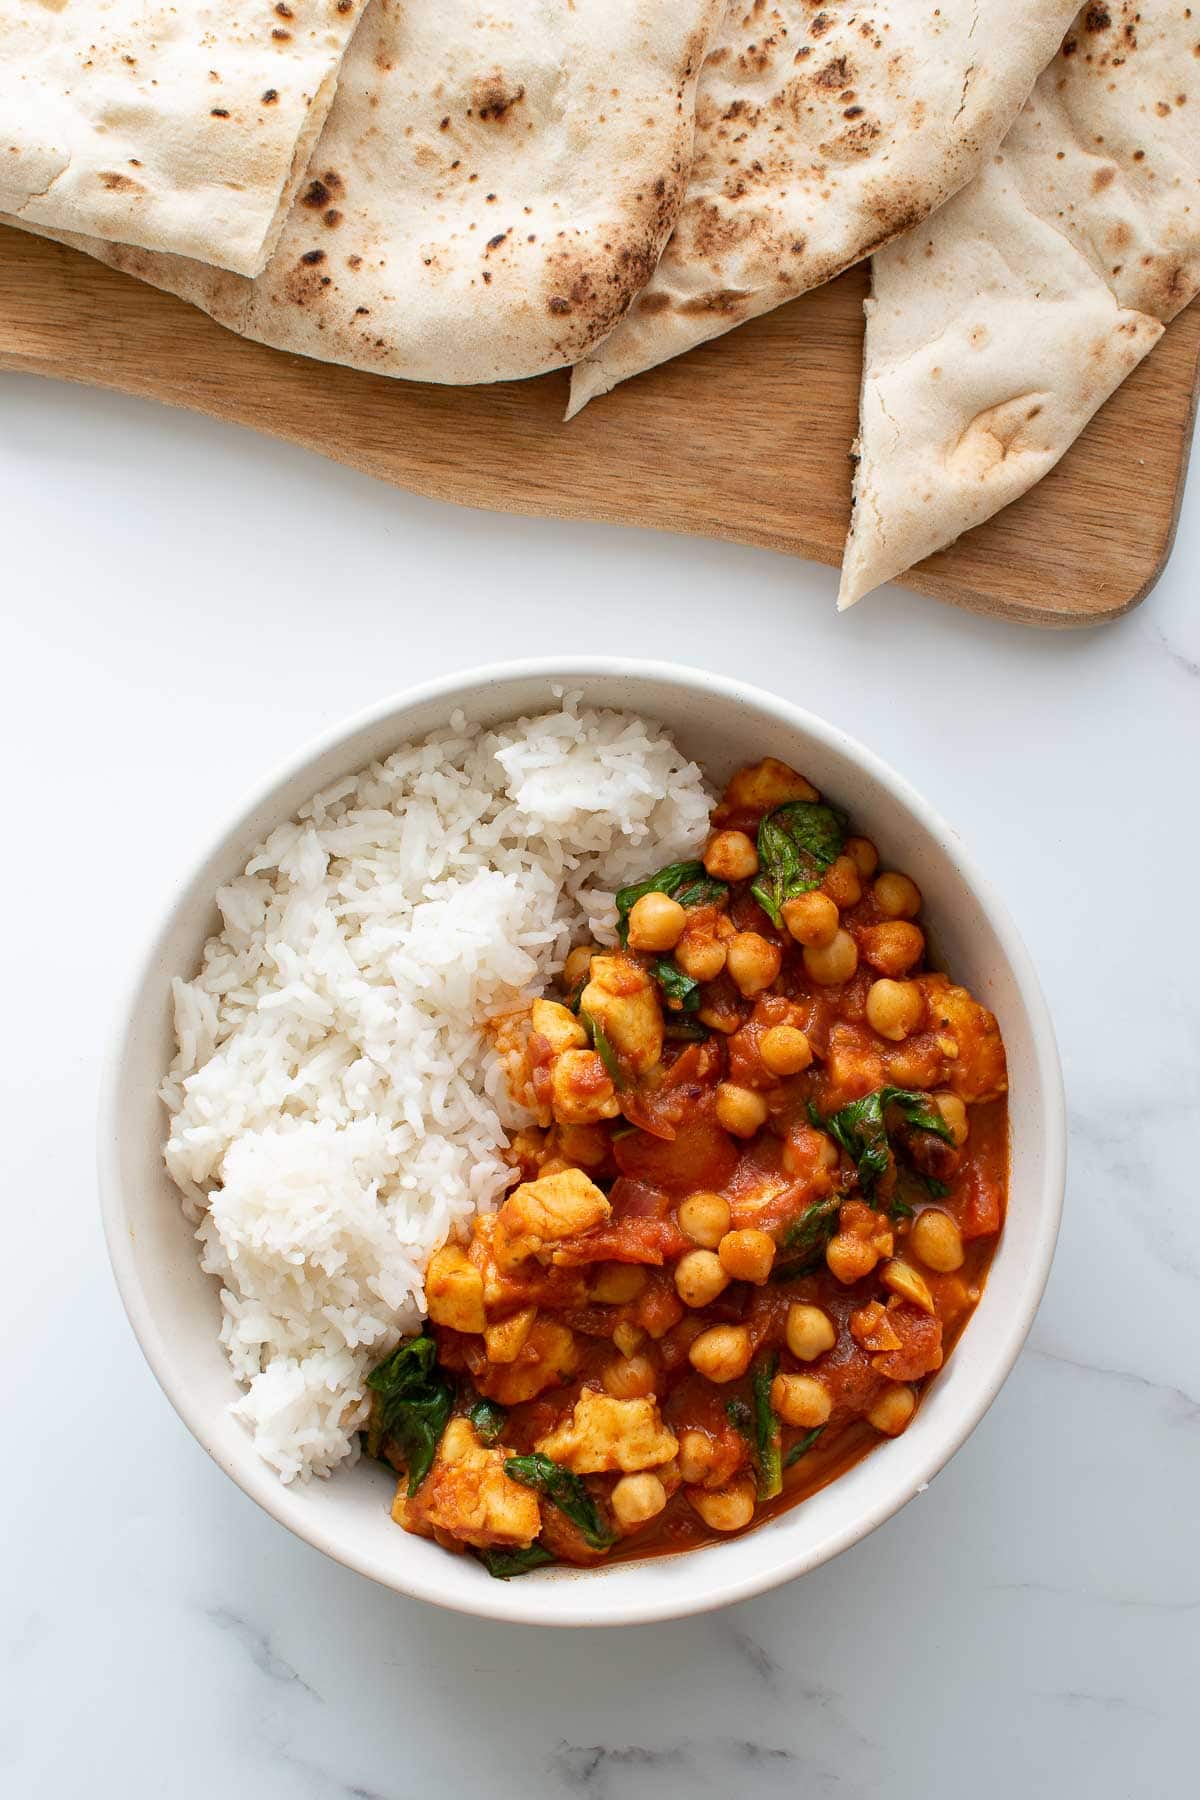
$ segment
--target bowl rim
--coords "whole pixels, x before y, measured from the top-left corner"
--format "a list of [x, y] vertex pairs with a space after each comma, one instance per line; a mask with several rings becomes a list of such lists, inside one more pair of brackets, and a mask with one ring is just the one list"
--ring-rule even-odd
[[[158, 901], [152, 934], [133, 957], [118, 991], [116, 1022], [103, 1061], [99, 1093], [97, 1163], [102, 1220], [110, 1263], [133, 1332], [159, 1387], [197, 1442], [249, 1497], [296, 1536], [343, 1565], [393, 1591], [468, 1615], [516, 1623], [579, 1627], [649, 1623], [701, 1614], [758, 1595], [820, 1566], [864, 1538], [921, 1493], [975, 1430], [1013, 1369], [1033, 1323], [1048, 1281], [1060, 1227], [1065, 1187], [1067, 1135], [1062, 1069], [1052, 1020], [1031, 958], [1004, 901], [951, 824], [893, 766], [841, 728], [783, 697], [736, 678], [657, 659], [589, 655], [517, 659], [460, 670], [394, 693], [319, 732], [269, 769], [225, 816]], [[778, 1556], [743, 1576], [721, 1579], [719, 1557], [702, 1590], [595, 1612], [586, 1596], [603, 1571], [585, 1571], [572, 1586], [580, 1601], [577, 1616], [546, 1618], [539, 1609], [540, 1582], [490, 1583], [470, 1599], [440, 1591], [437, 1581], [359, 1553], [312, 1516], [302, 1524], [284, 1511], [285, 1488], [268, 1465], [253, 1455], [235, 1464], [221, 1455], [186, 1381], [178, 1379], [138, 1273], [133, 1237], [126, 1221], [119, 1152], [124, 1069], [138, 1017], [137, 1001], [162, 959], [162, 945], [208, 864], [272, 795], [340, 745], [395, 718], [401, 734], [404, 715], [429, 704], [458, 702], [494, 684], [543, 679], [569, 690], [579, 682], [632, 678], [722, 697], [810, 737], [853, 763], [912, 815], [953, 857], [959, 876], [992, 929], [1026, 1014], [1033, 1054], [1030, 1089], [1040, 1097], [1044, 1134], [1034, 1253], [990, 1371], [971, 1402], [897, 1489], [886, 1492], [816, 1544]]]

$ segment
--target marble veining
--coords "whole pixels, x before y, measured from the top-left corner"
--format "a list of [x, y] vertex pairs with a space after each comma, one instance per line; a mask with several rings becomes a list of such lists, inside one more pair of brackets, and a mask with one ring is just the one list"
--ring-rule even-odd
[[732, 1647], [744, 1660], [763, 1683], [774, 1692], [778, 1690], [783, 1672], [780, 1665], [767, 1650], [745, 1631], [731, 1628], [729, 1632], [729, 1640]]
[[[730, 545], [453, 510], [389, 490], [289, 447], [114, 396], [5, 376], [0, 455], [5, 517], [0, 587], [0, 712], [8, 751], [0, 1097], [6, 1225], [0, 1371], [5, 1453], [0, 1483], [0, 1793], [15, 1800], [573, 1800], [1179, 1800], [1195, 1791], [1195, 1673], [1200, 1664], [1200, 1334], [1196, 1130], [1200, 1085], [1200, 959], [1194, 954], [1200, 757], [1200, 501], [1189, 491], [1168, 573], [1144, 607], [1101, 633], [1042, 636], [964, 615], [894, 589], [837, 619], [832, 573]], [[929, 795], [1003, 887], [1043, 979], [1059, 1035], [1072, 1117], [1066, 1221], [1050, 1286], [1027, 1349], [986, 1419], [924, 1494], [854, 1550], [792, 1585], [712, 1616], [619, 1632], [539, 1633], [439, 1612], [372, 1586], [290, 1537], [242, 1496], [194, 1443], [149, 1375], [115, 1297], [96, 1214], [92, 1139], [97, 1083], [125, 966], [144, 943], [163, 893], [260, 770], [346, 713], [464, 663], [601, 646], [714, 666], [793, 697], [867, 741]]]
[[1130, 1384], [1166, 1399], [1177, 1422], [1192, 1424], [1200, 1420], [1200, 1400], [1180, 1388], [1159, 1382], [1132, 1371], [1104, 1367], [1034, 1346], [1026, 1352], [1029, 1356], [1043, 1359], [1090, 1375]]
[[243, 1647], [255, 1669], [269, 1680], [284, 1686], [295, 1686], [318, 1701], [321, 1697], [290, 1663], [273, 1649], [268, 1633], [228, 1606], [202, 1608], [205, 1618], [218, 1629], [224, 1631]]
[[1039, 1694], [1038, 1699], [1070, 1709], [1082, 1711], [1095, 1707], [1105, 1712], [1125, 1712], [1160, 1719], [1164, 1716], [1159, 1708], [1138, 1705], [1117, 1694], [1103, 1694], [1062, 1691]]
[[1187, 675], [1193, 677], [1200, 677], [1200, 659], [1194, 658], [1177, 647], [1167, 636], [1160, 626], [1151, 623], [1148, 628], [1149, 636], [1165, 653], [1170, 660]]
[[1146, 1597], [1109, 1593], [1092, 1588], [1087, 1589], [1057, 1586], [1042, 1582], [1029, 1581], [994, 1584], [990, 1591], [1000, 1593], [1016, 1593], [1028, 1595], [1041, 1595], [1074, 1601], [1083, 1600], [1093, 1606], [1102, 1606], [1141, 1612], [1184, 1613], [1200, 1610], [1200, 1598], [1161, 1601]]

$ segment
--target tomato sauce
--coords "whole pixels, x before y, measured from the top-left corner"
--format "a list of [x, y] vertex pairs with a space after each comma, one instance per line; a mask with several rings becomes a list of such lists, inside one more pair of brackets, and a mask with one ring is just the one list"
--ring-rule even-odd
[[[476, 1219], [470, 1243], [437, 1252], [426, 1279], [431, 1328], [456, 1423], [413, 1495], [399, 1491], [394, 1516], [451, 1548], [471, 1547], [499, 1574], [555, 1558], [584, 1563], [678, 1552], [748, 1528], [826, 1487], [883, 1440], [905, 1430], [981, 1296], [1004, 1217], [1009, 1169], [1005, 1056], [995, 1018], [965, 990], [927, 966], [919, 890], [905, 874], [879, 870], [877, 852], [794, 771], [770, 759], [733, 777], [701, 862], [668, 867], [619, 897], [623, 946], [574, 951], [560, 1000], [535, 1001], [523, 1032], [506, 1019], [503, 1041], [511, 1088], [539, 1119], [512, 1147], [521, 1180], [495, 1216]], [[478, 1402], [486, 1404], [489, 1436], [477, 1434]]]

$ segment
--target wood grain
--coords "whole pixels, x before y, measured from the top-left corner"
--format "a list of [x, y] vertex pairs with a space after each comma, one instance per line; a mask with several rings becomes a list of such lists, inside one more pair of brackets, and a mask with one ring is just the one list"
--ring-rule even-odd
[[[643, 525], [745, 542], [837, 565], [849, 516], [850, 448], [856, 425], [865, 273], [862, 269], [618, 389], [564, 426], [565, 374], [475, 389], [409, 384], [318, 363], [239, 340], [191, 307], [58, 245], [0, 227], [0, 367], [112, 388], [252, 426], [414, 491], [480, 508]], [[1110, 620], [1136, 605], [1157, 580], [1171, 547], [1191, 438], [1200, 351], [1200, 303], [1186, 310], [1053, 472], [1030, 494], [906, 576], [907, 585], [958, 606], [1046, 627], [1079, 626]]]

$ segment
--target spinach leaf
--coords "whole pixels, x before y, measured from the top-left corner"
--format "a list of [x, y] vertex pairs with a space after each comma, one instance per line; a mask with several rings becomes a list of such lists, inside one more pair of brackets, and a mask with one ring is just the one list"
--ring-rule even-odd
[[817, 1127], [828, 1132], [855, 1163], [864, 1196], [870, 1198], [889, 1166], [889, 1143], [886, 1114], [888, 1108], [895, 1108], [908, 1124], [934, 1133], [946, 1142], [953, 1143], [953, 1135], [935, 1106], [924, 1093], [886, 1086], [847, 1105], [826, 1119], [810, 1105], [810, 1118]]
[[506, 1580], [556, 1562], [555, 1556], [538, 1542], [525, 1549], [508, 1550], [502, 1549], [483, 1549], [478, 1552], [479, 1558], [490, 1575], [499, 1580]]
[[607, 1549], [614, 1541], [614, 1534], [607, 1528], [593, 1499], [581, 1479], [540, 1452], [534, 1452], [527, 1455], [508, 1458], [504, 1472], [508, 1477], [540, 1493], [558, 1507], [579, 1529], [590, 1546], [596, 1549]]
[[760, 1358], [753, 1369], [751, 1380], [753, 1407], [740, 1397], [733, 1398], [725, 1406], [730, 1424], [751, 1443], [757, 1483], [757, 1497], [761, 1500], [775, 1497], [782, 1490], [781, 1423], [770, 1403], [770, 1390], [778, 1365], [778, 1352], [773, 1352]]
[[702, 876], [677, 889], [672, 896], [683, 907], [697, 907], [701, 905], [718, 905], [728, 894], [728, 884], [719, 878], [709, 876], [706, 871]]
[[367, 1426], [360, 1433], [364, 1454], [370, 1458], [390, 1467], [384, 1454], [382, 1421], [379, 1416], [378, 1406], [373, 1397]]
[[579, 1017], [616, 1090], [623, 1091], [628, 1087], [628, 1083], [610, 1040], [600, 1024], [593, 1016], [581, 1008]]
[[726, 883], [709, 876], [701, 862], [692, 861], [667, 866], [642, 882], [622, 888], [614, 897], [618, 913], [618, 935], [622, 946], [627, 945], [629, 913], [638, 900], [651, 892], [662, 893], [674, 898], [683, 906], [718, 903], [728, 891]]
[[506, 1409], [484, 1396], [477, 1396], [472, 1405], [468, 1408], [466, 1416], [474, 1428], [477, 1436], [484, 1445], [491, 1446], [499, 1441], [507, 1421]]
[[779, 1242], [779, 1250], [787, 1257], [776, 1261], [770, 1278], [775, 1282], [796, 1279], [819, 1268], [824, 1258], [825, 1247], [836, 1231], [843, 1195], [834, 1193], [809, 1206], [788, 1228]]
[[943, 1199], [951, 1192], [948, 1184], [915, 1169], [906, 1167], [899, 1170], [896, 1190], [888, 1202], [887, 1211], [890, 1218], [897, 1220], [912, 1219], [915, 1215], [916, 1205], [930, 1199]]
[[727, 1402], [726, 1415], [730, 1422], [741, 1435], [752, 1441], [754, 1426], [754, 1418], [751, 1408], [743, 1398], [736, 1397]]
[[752, 1391], [754, 1399], [754, 1440], [758, 1499], [764, 1500], [776, 1497], [782, 1490], [781, 1423], [771, 1404], [770, 1390], [778, 1365], [778, 1353], [772, 1353], [759, 1359], [752, 1373]]
[[846, 815], [822, 802], [795, 801], [768, 813], [760, 823], [757, 844], [760, 871], [750, 891], [777, 927], [781, 922], [781, 910], [787, 900], [818, 888], [826, 870], [842, 852]]
[[811, 1449], [826, 1427], [822, 1425], [810, 1430], [790, 1448], [783, 1460], [784, 1469], [790, 1468], [804, 1455]]
[[408, 1495], [413, 1496], [429, 1471], [454, 1403], [454, 1386], [437, 1364], [434, 1339], [423, 1335], [404, 1342], [368, 1375], [367, 1384], [377, 1398], [376, 1404], [383, 1435], [394, 1439], [400, 1447], [408, 1467]]
[[699, 982], [685, 974], [673, 961], [660, 957], [654, 964], [654, 975], [668, 1003], [678, 1001], [678, 1007], [671, 1010], [693, 1012], [699, 1008], [701, 996]]
[[697, 1020], [669, 1014], [664, 1018], [664, 1039], [693, 1042], [704, 1041], [708, 1035], [707, 1028]]

